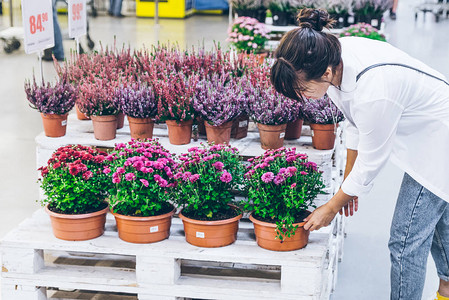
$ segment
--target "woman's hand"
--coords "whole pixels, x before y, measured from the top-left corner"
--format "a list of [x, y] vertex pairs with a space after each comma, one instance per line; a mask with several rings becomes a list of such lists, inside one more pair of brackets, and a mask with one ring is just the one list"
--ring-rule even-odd
[[350, 200], [349, 203], [344, 206], [339, 212], [340, 216], [341, 214], [342, 216], [344, 211], [346, 217], [355, 215], [353, 213], [358, 211], [358, 198], [357, 196]]
[[304, 221], [306, 221], [306, 224], [304, 225], [304, 229], [307, 230], [313, 231], [329, 225], [335, 216], [337, 212], [335, 212], [329, 204], [330, 203], [326, 203], [311, 213]]

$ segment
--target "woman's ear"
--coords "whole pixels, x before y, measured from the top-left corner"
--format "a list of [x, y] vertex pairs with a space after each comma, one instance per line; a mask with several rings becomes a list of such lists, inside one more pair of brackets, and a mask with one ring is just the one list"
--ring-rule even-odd
[[323, 82], [324, 81], [327, 82], [331, 82], [333, 75], [333, 71], [331, 67], [329, 66], [326, 70], [324, 74], [323, 74], [321, 78]]

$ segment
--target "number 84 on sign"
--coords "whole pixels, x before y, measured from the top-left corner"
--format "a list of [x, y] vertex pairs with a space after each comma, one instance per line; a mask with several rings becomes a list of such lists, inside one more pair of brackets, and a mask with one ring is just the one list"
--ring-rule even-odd
[[25, 36], [25, 50], [27, 54], [44, 51], [43, 50], [54, 46], [53, 12], [52, 9], [52, 0], [22, 0], [22, 18], [24, 26]]

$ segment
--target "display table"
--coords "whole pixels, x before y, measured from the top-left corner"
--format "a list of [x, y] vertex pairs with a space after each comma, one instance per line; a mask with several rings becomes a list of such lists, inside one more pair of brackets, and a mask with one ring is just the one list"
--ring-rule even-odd
[[[2, 274], [2, 299], [13, 300], [44, 300], [56, 289], [75, 290], [76, 295], [86, 290], [99, 295], [106, 293], [115, 299], [156, 299], [160, 300], [192, 298], [209, 299], [328, 299], [335, 286], [339, 262], [343, 254], [344, 232], [344, 219], [338, 214], [330, 226], [311, 233], [309, 243], [304, 249], [288, 252], [274, 252], [263, 249], [256, 245], [253, 226], [246, 216], [241, 220], [236, 243], [222, 248], [200, 248], [189, 244], [185, 241], [182, 223], [178, 217], [174, 216], [170, 239], [152, 244], [132, 244], [119, 240], [115, 220], [111, 214], [107, 215], [106, 230], [103, 236], [89, 241], [73, 242], [60, 240], [54, 237], [49, 218], [41, 208], [4, 237], [1, 242]], [[324, 177], [328, 194], [320, 195], [315, 204], [321, 205], [330, 199], [340, 185], [345, 158], [342, 143], [344, 139], [344, 125], [339, 127], [336, 145], [333, 150], [315, 150], [311, 145], [310, 129], [305, 125], [301, 139], [286, 142], [285, 147], [296, 147], [298, 152], [309, 154], [309, 160], [316, 162]], [[111, 141], [99, 141], [94, 138], [91, 121], [78, 121], [75, 115], [69, 115], [67, 136], [59, 138], [48, 138], [42, 134], [36, 137], [38, 166], [44, 165], [51, 155], [58, 147], [70, 144], [79, 144], [110, 148], [116, 143], [130, 141], [129, 128], [126, 121], [123, 129], [118, 130], [116, 139]], [[252, 123], [248, 137], [240, 140], [231, 139], [231, 145], [237, 147], [245, 158], [257, 156], [263, 153], [256, 127]], [[157, 124], [154, 134], [162, 145], [172, 152], [178, 154], [205, 141], [204, 136], [188, 145], [176, 146], [169, 143], [165, 126]], [[65, 295], [57, 298], [76, 298], [67, 296], [72, 292], [66, 291]]]

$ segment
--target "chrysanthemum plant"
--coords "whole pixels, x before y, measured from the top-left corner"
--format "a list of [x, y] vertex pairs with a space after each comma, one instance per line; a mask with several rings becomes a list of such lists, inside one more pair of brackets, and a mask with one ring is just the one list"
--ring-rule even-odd
[[111, 161], [111, 167], [105, 171], [109, 174], [112, 185], [110, 189], [110, 206], [115, 213], [130, 216], [139, 216], [143, 217], [159, 215], [170, 212], [174, 207], [169, 202], [169, 191], [178, 183], [174, 179], [174, 172], [176, 167], [176, 163], [169, 152], [161, 146], [157, 140], [140, 141], [133, 140], [125, 144], [121, 143], [116, 145], [114, 150], [106, 159]]
[[41, 201], [42, 205], [49, 204], [49, 208], [52, 212], [67, 214], [82, 214], [97, 211], [106, 207], [104, 200], [107, 196], [108, 179], [105, 173], [108, 169], [106, 159], [105, 161], [106, 153], [92, 148], [78, 145], [76, 146], [67, 146], [61, 147], [54, 152], [47, 165], [40, 168], [42, 178], [39, 179], [46, 198]]
[[227, 41], [232, 43], [237, 50], [243, 51], [247, 53], [260, 51], [264, 49], [265, 42], [269, 39], [269, 31], [264, 24], [260, 23], [256, 19], [248, 17], [239, 17], [233, 23], [228, 30], [228, 37]]
[[179, 181], [175, 193], [178, 204], [183, 207], [183, 215], [190, 218], [200, 220], [219, 220], [231, 218], [236, 216], [240, 213], [229, 206], [234, 200], [233, 190], [240, 188], [243, 180], [243, 173], [244, 169], [237, 149], [227, 145], [203, 145], [200, 147], [195, 147], [188, 150], [188, 153], [183, 154], [179, 157], [180, 163], [178, 171], [174, 177]]
[[277, 238], [282, 242], [285, 238], [294, 235], [298, 226], [294, 224], [303, 222], [303, 219], [308, 216], [307, 209], [314, 206], [314, 200], [318, 194], [322, 193], [324, 186], [321, 173], [314, 162], [309, 162], [306, 154], [301, 154], [297, 153], [295, 148], [288, 149], [284, 148], [274, 150], [270, 150], [264, 153], [264, 155], [249, 160], [250, 164], [247, 168], [247, 172], [244, 177], [247, 179], [248, 199], [244, 209], [253, 211], [253, 217], [264, 222], [273, 223], [277, 224]]
[[384, 34], [382, 34], [375, 28], [369, 24], [365, 23], [359, 23], [352, 25], [345, 30], [345, 31], [340, 34], [340, 37], [354, 36], [359, 37], [369, 38], [370, 39], [382, 41], [386, 42], [386, 38]]

